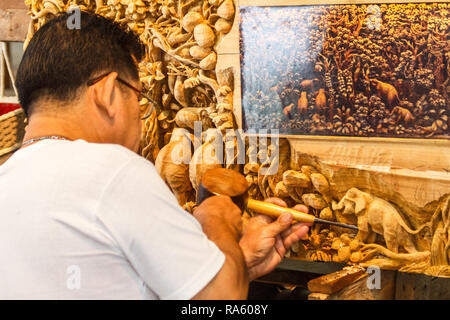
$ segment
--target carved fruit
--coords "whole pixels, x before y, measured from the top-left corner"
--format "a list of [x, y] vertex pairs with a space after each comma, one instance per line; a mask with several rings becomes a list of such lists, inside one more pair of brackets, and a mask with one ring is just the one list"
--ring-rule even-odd
[[327, 203], [326, 202], [321, 196], [317, 194], [310, 193], [308, 194], [303, 194], [302, 196], [302, 200], [305, 204], [306, 205], [319, 210], [324, 208], [327, 207]]
[[341, 262], [345, 262], [349, 261], [351, 254], [350, 248], [348, 246], [344, 246], [344, 247], [339, 248], [338, 253], [338, 257], [340, 261]]
[[332, 243], [331, 248], [335, 250], [339, 250], [341, 248], [342, 244], [341, 240], [339, 238], [335, 238]]
[[217, 31], [218, 32], [224, 34], [228, 33], [231, 29], [232, 28], [232, 24], [229, 21], [222, 18], [219, 18], [215, 24], [214, 26]]
[[350, 261], [354, 263], [358, 263], [361, 260], [362, 256], [361, 252], [357, 251], [355, 252], [353, 252], [350, 257]]
[[320, 192], [322, 194], [327, 194], [329, 191], [329, 184], [327, 179], [326, 178], [326, 177], [319, 173], [312, 173], [310, 176], [311, 181], [316, 190]]
[[288, 197], [289, 195], [289, 193], [286, 187], [283, 182], [284, 181], [281, 181], [277, 183], [275, 189], [275, 196], [283, 198], [284, 197]]
[[189, 12], [183, 17], [182, 24], [183, 29], [190, 33], [192, 33], [195, 27], [200, 24], [201, 24], [204, 20], [203, 16], [198, 12], [193, 11]]
[[201, 121], [200, 112], [206, 110], [203, 108], [194, 108], [190, 107], [192, 108], [184, 108], [177, 112], [175, 119], [175, 121], [178, 127], [194, 129], [195, 120], [196, 121]]
[[294, 170], [288, 170], [283, 173], [283, 181], [287, 188], [288, 187], [298, 187], [305, 188], [310, 186], [310, 181], [309, 177], [304, 174]]
[[212, 47], [215, 43], [215, 36], [214, 32], [208, 25], [204, 24], [198, 24], [194, 29], [194, 38], [197, 43], [200, 47], [207, 48]]
[[214, 70], [217, 62], [217, 56], [215, 52], [211, 52], [210, 54], [201, 61], [199, 65], [201, 69], [206, 70]]
[[320, 213], [319, 217], [322, 219], [330, 221], [334, 221], [334, 218], [332, 210], [328, 207], [325, 207]]
[[225, 0], [219, 7], [217, 11], [217, 14], [222, 18], [229, 20], [233, 18], [235, 12], [234, 5], [232, 0]]
[[174, 33], [167, 38], [168, 43], [172, 46], [174, 46], [180, 43], [186, 42], [191, 36], [191, 34], [187, 33], [184, 34], [180, 33]]
[[355, 239], [351, 241], [349, 245], [351, 251], [355, 251], [359, 249], [361, 245], [361, 242], [359, 240]]
[[307, 165], [303, 165], [301, 168], [301, 172], [306, 175], [309, 176], [313, 173], [318, 173], [318, 170], [316, 169], [312, 166]]
[[340, 238], [345, 245], [350, 245], [351, 240], [352, 240], [347, 233], [343, 233], [340, 237]]
[[211, 49], [209, 48], [203, 48], [199, 46], [192, 46], [190, 49], [190, 55], [195, 59], [201, 60], [208, 56], [211, 52]]
[[246, 163], [244, 166], [244, 174], [248, 175], [246, 174], [252, 173], [257, 174], [259, 170], [259, 164], [255, 163]]

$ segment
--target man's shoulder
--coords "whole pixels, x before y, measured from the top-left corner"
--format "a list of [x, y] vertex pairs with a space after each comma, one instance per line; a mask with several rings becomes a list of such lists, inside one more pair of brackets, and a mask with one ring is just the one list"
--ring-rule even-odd
[[109, 163], [123, 163], [131, 161], [129, 160], [141, 159], [142, 157], [128, 149], [122, 146], [117, 144], [95, 143], [90, 143], [83, 140], [76, 140], [66, 146], [69, 148], [83, 156], [86, 160], [90, 160], [105, 161]]
[[140, 169], [154, 171], [153, 165], [148, 161], [136, 153], [120, 145], [115, 144], [95, 143], [90, 143], [83, 140], [77, 140], [72, 142], [62, 144], [55, 149], [57, 159], [67, 161], [65, 167], [73, 168], [73, 170], [84, 172], [89, 175], [94, 175], [98, 177], [103, 176], [107, 177], [113, 175], [125, 167], [134, 167], [138, 166]]

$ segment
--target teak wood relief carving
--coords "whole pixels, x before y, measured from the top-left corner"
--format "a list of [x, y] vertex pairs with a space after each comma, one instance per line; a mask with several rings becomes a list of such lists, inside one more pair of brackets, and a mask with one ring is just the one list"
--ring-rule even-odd
[[[282, 198], [290, 205], [303, 202], [317, 217], [359, 226], [358, 234], [339, 228], [315, 225], [306, 239], [292, 247], [288, 254], [290, 258], [341, 262], [438, 275], [450, 275], [450, 144], [448, 127], [449, 67], [449, 5], [445, 3], [409, 3], [381, 4], [377, 0], [371, 10], [379, 12], [383, 28], [377, 31], [368, 5], [329, 4], [325, 1], [316, 1], [148, 0], [26, 0], [32, 20], [29, 30], [28, 41], [37, 29], [54, 15], [73, 6], [122, 22], [139, 34], [147, 49], [146, 59], [139, 65], [141, 82], [161, 108], [153, 110], [150, 101], [141, 101], [142, 108], [153, 113], [143, 123], [141, 154], [156, 165], [157, 170], [186, 209], [192, 210], [200, 177], [209, 168], [224, 166], [238, 170], [246, 176], [251, 197], [258, 199], [274, 196]], [[232, 152], [231, 160], [244, 159], [242, 164], [223, 160], [228, 151], [238, 150], [238, 129], [281, 129], [282, 139], [257, 135], [245, 135], [243, 152]], [[199, 122], [204, 133], [200, 136], [194, 134]], [[284, 18], [270, 19], [272, 11]], [[216, 153], [218, 144], [222, 146], [223, 153]], [[249, 143], [252, 139], [259, 142], [259, 146]]]
[[450, 17], [446, 4], [385, 4], [379, 5], [301, 6], [277, 7], [241, 7], [240, 40], [244, 129], [277, 129], [286, 134], [411, 137], [436, 137], [449, 138], [448, 75], [448, 60], [450, 56], [448, 32]]

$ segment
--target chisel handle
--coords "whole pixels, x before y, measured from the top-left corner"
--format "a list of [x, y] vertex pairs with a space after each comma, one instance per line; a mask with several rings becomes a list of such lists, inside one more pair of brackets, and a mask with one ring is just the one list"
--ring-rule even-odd
[[262, 214], [276, 218], [285, 213], [291, 213], [293, 217], [293, 220], [300, 222], [314, 223], [315, 216], [305, 213], [289, 208], [283, 207], [270, 203], [252, 199], [248, 199], [247, 208], [257, 213]]

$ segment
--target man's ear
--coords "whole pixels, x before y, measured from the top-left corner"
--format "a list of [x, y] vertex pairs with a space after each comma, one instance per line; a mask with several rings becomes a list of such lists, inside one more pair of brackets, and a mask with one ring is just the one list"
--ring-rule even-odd
[[94, 101], [101, 114], [105, 115], [110, 118], [114, 118], [116, 111], [114, 101], [116, 97], [115, 92], [115, 81], [119, 75], [115, 72], [112, 72], [107, 76], [97, 83], [92, 86], [92, 93]]

